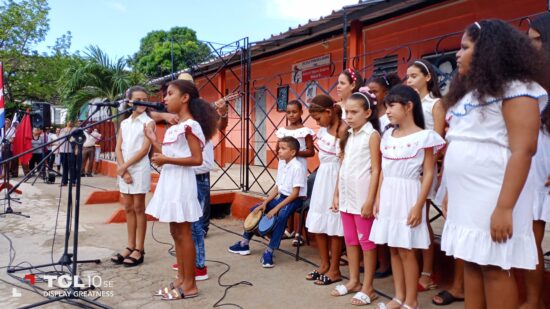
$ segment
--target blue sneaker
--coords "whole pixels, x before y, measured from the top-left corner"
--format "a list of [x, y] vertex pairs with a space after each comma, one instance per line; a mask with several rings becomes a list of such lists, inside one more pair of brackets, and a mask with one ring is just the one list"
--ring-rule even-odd
[[249, 245], [241, 245], [241, 244], [240, 240], [233, 245], [228, 248], [228, 251], [232, 253], [243, 255], [250, 255], [250, 250]]
[[265, 251], [262, 256], [261, 261], [262, 267], [267, 268], [273, 268], [274, 266], [273, 257], [273, 253], [271, 252]]

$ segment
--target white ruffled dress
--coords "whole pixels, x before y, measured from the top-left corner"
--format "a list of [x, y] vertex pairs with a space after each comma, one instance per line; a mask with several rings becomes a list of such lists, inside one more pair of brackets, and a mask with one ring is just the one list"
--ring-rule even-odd
[[[313, 130], [307, 127], [304, 127], [292, 130], [284, 128], [279, 128], [275, 134], [278, 139], [280, 139], [284, 137], [289, 136], [293, 137], [297, 139], [300, 145], [300, 151], [306, 150], [306, 138], [308, 135], [314, 138], [315, 134]], [[303, 157], [296, 157], [298, 161], [305, 169], [307, 175], [307, 159]]]
[[444, 174], [448, 196], [448, 213], [441, 239], [441, 248], [447, 255], [480, 265], [492, 265], [507, 269], [513, 268], [534, 269], [537, 262], [536, 246], [532, 229], [533, 207], [529, 200], [533, 201], [534, 187], [527, 184], [524, 188], [513, 211], [513, 237], [504, 243], [499, 243], [492, 241], [490, 230], [491, 217], [494, 210], [501, 190], [505, 171], [510, 155], [506, 125], [502, 113], [502, 100], [525, 96], [537, 99], [542, 109], [547, 100], [547, 92], [538, 84], [515, 81], [507, 85], [505, 94], [502, 99], [488, 98], [480, 103], [471, 92], [467, 94], [447, 112], [449, 127], [447, 134], [449, 145], [446, 153]]
[[[185, 166], [164, 164], [160, 176], [154, 195], [147, 206], [146, 213], [156, 218], [161, 222], [196, 222], [202, 215], [202, 209], [198, 200], [196, 179], [193, 167], [189, 166]], [[202, 146], [204, 146], [205, 139], [199, 123], [194, 120], [190, 119], [171, 127], [166, 131], [163, 143], [162, 151], [163, 155], [174, 158], [181, 158], [190, 157], [191, 153], [185, 133], [195, 135], [200, 141]]]
[[319, 155], [320, 163], [313, 187], [310, 203], [310, 207], [306, 221], [306, 226], [311, 233], [326, 234], [330, 236], [344, 236], [342, 221], [339, 213], [332, 212], [331, 209], [340, 165], [339, 158], [340, 149], [339, 144], [339, 139], [329, 134], [326, 128], [320, 128], [317, 134], [316, 145], [319, 150]]
[[545, 130], [539, 131], [537, 151], [532, 160], [530, 172], [529, 176], [529, 180], [535, 188], [533, 206], [534, 216], [534, 220], [538, 220], [550, 222], [550, 193], [549, 195], [550, 188], [545, 186], [547, 179], [550, 174], [550, 133]]
[[407, 223], [408, 214], [418, 200], [421, 190], [421, 179], [420, 175], [422, 170], [426, 148], [432, 148], [435, 154], [445, 145], [445, 141], [435, 132], [431, 130], [423, 130], [400, 138], [392, 137], [394, 128], [390, 128], [383, 136], [381, 143], [383, 180], [380, 191], [379, 213], [373, 225], [369, 239], [377, 244], [387, 244], [391, 247], [410, 249], [427, 249], [430, 243], [426, 214], [423, 209], [422, 214], [422, 223], [412, 229]]

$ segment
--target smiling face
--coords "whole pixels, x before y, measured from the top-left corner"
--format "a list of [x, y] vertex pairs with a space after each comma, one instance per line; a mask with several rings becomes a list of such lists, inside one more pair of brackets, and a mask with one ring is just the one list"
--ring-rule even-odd
[[302, 118], [302, 112], [296, 104], [288, 104], [286, 108], [286, 116], [290, 124], [293, 125], [300, 123]]
[[431, 78], [430, 74], [426, 75], [415, 65], [411, 65], [407, 70], [406, 80], [406, 84], [420, 92], [425, 91], [427, 91], [427, 87], [428, 83], [431, 79]]
[[368, 120], [372, 114], [372, 110], [364, 108], [364, 104], [361, 100], [355, 99], [348, 99], [345, 106], [346, 114], [346, 121], [352, 129], [357, 130], [361, 128]]
[[337, 90], [337, 94], [341, 100], [345, 100], [351, 95], [353, 90], [355, 86], [355, 83], [350, 83], [348, 76], [344, 74], [340, 74], [338, 78]]
[[164, 102], [167, 106], [168, 111], [172, 113], [177, 113], [181, 110], [181, 106], [189, 101], [189, 95], [187, 94], [181, 93], [181, 92], [177, 87], [173, 85], [169, 85], [167, 89], [166, 95], [164, 98]]
[[471, 64], [475, 46], [475, 44], [468, 35], [467, 33], [464, 33], [462, 37], [461, 44], [461, 49], [457, 53], [456, 58], [457, 56], [457, 61], [458, 73], [463, 76], [467, 74], [470, 70], [470, 66]]

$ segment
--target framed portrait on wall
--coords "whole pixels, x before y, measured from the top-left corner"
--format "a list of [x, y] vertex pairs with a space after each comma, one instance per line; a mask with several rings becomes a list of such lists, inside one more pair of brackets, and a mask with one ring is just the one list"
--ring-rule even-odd
[[277, 111], [281, 112], [285, 112], [288, 101], [288, 96], [289, 88], [288, 84], [283, 86], [279, 86], [277, 89]]

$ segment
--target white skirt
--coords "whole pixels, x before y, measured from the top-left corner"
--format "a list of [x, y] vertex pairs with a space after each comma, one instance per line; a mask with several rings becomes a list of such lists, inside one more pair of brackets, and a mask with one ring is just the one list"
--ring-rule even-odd
[[198, 200], [196, 178], [192, 168], [167, 164], [163, 166], [155, 192], [146, 209], [146, 213], [156, 218], [161, 222], [197, 222], [202, 215], [202, 209]]
[[536, 247], [532, 227], [533, 214], [532, 205], [522, 201], [528, 200], [527, 194], [533, 194], [528, 185], [524, 188], [513, 211], [513, 237], [503, 244], [492, 241], [490, 230], [491, 217], [496, 206], [509, 156], [509, 150], [496, 144], [453, 141], [447, 151], [445, 160], [445, 178], [448, 195], [448, 213], [441, 239], [441, 248], [448, 255], [480, 265], [493, 265], [506, 269], [514, 268], [529, 269], [534, 269], [538, 261], [536, 251]]
[[151, 169], [149, 164], [149, 160], [146, 156], [142, 160], [128, 168], [128, 172], [132, 178], [132, 183], [128, 184], [119, 176], [117, 177], [118, 181], [119, 191], [124, 194], [145, 194], [150, 191], [151, 183]]
[[317, 172], [311, 195], [310, 206], [306, 221], [306, 227], [310, 233], [325, 234], [332, 236], [344, 236], [342, 221], [340, 214], [331, 210], [339, 168], [339, 162], [328, 162], [326, 163], [321, 163]]
[[422, 214], [422, 221], [418, 226], [411, 228], [407, 223], [408, 214], [417, 201], [420, 194], [421, 188], [420, 180], [416, 179], [399, 177], [386, 177], [385, 175], [380, 192], [380, 202], [378, 215], [374, 222], [369, 239], [377, 244], [387, 244], [391, 247], [397, 248], [414, 249], [428, 249], [430, 241], [426, 217], [426, 212], [423, 207]]

